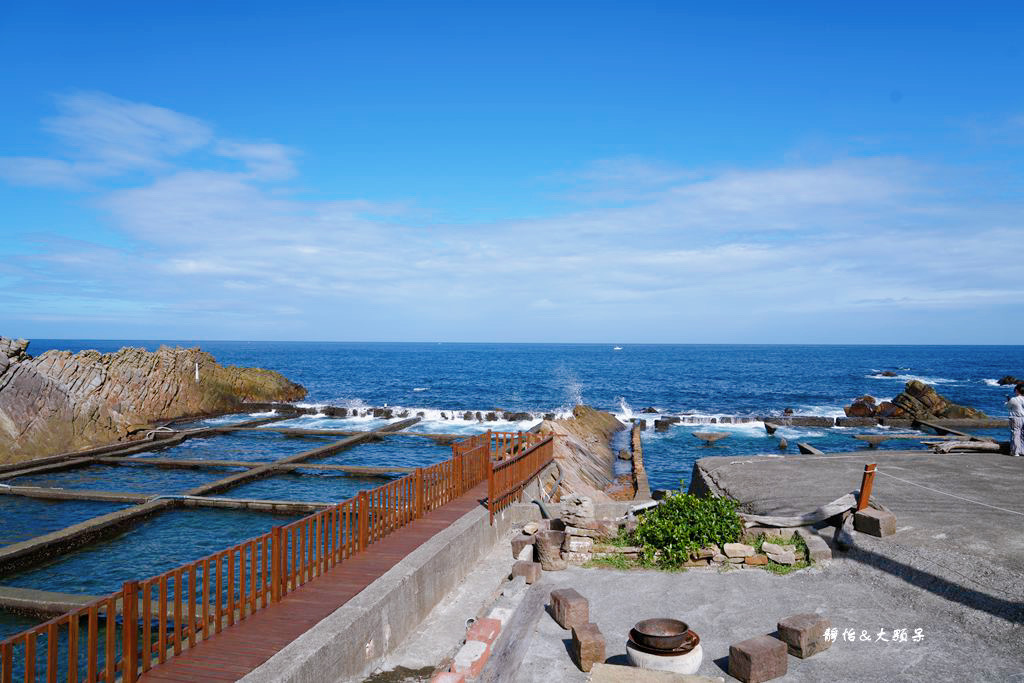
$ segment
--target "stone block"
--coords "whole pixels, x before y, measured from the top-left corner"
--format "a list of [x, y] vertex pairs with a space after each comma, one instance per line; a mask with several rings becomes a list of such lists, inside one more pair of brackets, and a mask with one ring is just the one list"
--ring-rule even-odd
[[795, 553], [795, 546], [789, 545], [782, 545], [770, 542], [763, 542], [761, 550], [767, 554], [773, 554], [771, 553], [779, 554], [788, 552]]
[[567, 588], [552, 591], [550, 595], [550, 605], [552, 617], [563, 629], [570, 629], [575, 626], [589, 623], [589, 604], [586, 598], [579, 594], [575, 589]]
[[532, 547], [535, 542], [535, 537], [531, 535], [521, 534], [512, 538], [511, 543], [512, 554], [514, 558], [519, 558], [520, 554], [524, 548], [529, 546], [532, 553]]
[[683, 567], [692, 568], [707, 567], [709, 563], [709, 559], [690, 559], [683, 562]]
[[535, 546], [531, 544], [523, 547], [520, 552], [515, 558], [518, 561], [527, 561], [531, 562], [535, 561]]
[[566, 526], [564, 530], [567, 535], [567, 538], [572, 536], [579, 537], [584, 537], [595, 538], [599, 536], [599, 530], [593, 529], [570, 526]]
[[884, 537], [894, 534], [896, 530], [896, 521], [895, 517], [892, 513], [872, 508], [869, 507], [854, 514], [854, 528], [860, 532], [879, 537]]
[[718, 554], [712, 557], [712, 562], [719, 564], [726, 562], [728, 559], [724, 554]]
[[768, 556], [762, 555], [756, 555], [744, 558], [745, 564], [758, 566], [768, 564], [769, 560]]
[[605, 658], [605, 640], [597, 625], [592, 623], [577, 624], [572, 629], [572, 652], [577, 665], [583, 672], [589, 672], [595, 663], [603, 662]]
[[473, 640], [483, 642], [489, 645], [493, 643], [500, 633], [503, 624], [500, 620], [492, 618], [483, 618], [475, 621], [467, 631], [466, 636], [467, 641]]
[[791, 551], [785, 551], [780, 553], [775, 553], [769, 552], [767, 555], [768, 559], [779, 564], [790, 566], [794, 565], [797, 561], [796, 554]]
[[593, 559], [593, 553], [582, 553], [563, 551], [560, 556], [564, 562], [568, 564], [581, 565], [586, 563]]
[[451, 669], [454, 673], [461, 673], [468, 678], [474, 678], [480, 674], [490, 654], [490, 645], [481, 641], [467, 640], [455, 655]]
[[831, 560], [833, 558], [831, 549], [826, 541], [820, 536], [812, 530], [805, 528], [801, 528], [798, 532], [800, 536], [804, 539], [808, 549], [808, 559], [817, 562]]
[[786, 675], [788, 666], [787, 653], [787, 644], [766, 634], [731, 645], [729, 649], [728, 674], [746, 683], [759, 683]]
[[548, 531], [539, 531], [536, 536], [536, 545], [537, 555], [542, 567], [546, 571], [554, 571], [566, 569], [566, 563], [561, 557], [561, 547], [565, 536], [564, 532], [560, 531], [546, 530]]
[[830, 647], [831, 643], [825, 636], [831, 625], [830, 619], [814, 613], [805, 613], [790, 616], [778, 622], [777, 626], [780, 639], [786, 644], [789, 654], [802, 658], [807, 658]]
[[730, 558], [743, 558], [751, 556], [755, 554], [755, 550], [752, 546], [740, 543], [725, 543], [723, 549], [726, 556]]
[[525, 580], [527, 584], [533, 584], [540, 578], [541, 572], [541, 567], [540, 563], [529, 561], [518, 561], [513, 564], [512, 573], [512, 577], [522, 576]]
[[572, 536], [567, 534], [563, 543], [562, 548], [562, 552], [581, 553], [588, 553], [592, 551], [594, 544], [593, 538], [576, 536]]

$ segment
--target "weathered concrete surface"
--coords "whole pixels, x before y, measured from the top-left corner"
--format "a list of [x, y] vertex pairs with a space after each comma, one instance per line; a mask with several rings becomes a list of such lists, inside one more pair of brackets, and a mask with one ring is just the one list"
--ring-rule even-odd
[[[859, 488], [865, 463], [878, 463], [872, 499], [889, 507], [897, 518], [897, 533], [884, 541], [912, 553], [923, 554], [975, 577], [990, 571], [997, 586], [1007, 583], [1000, 575], [1020, 575], [1024, 566], [1024, 535], [1019, 531], [1024, 523], [1024, 459], [995, 454], [934, 454], [917, 451], [877, 451], [819, 456], [788, 456], [714, 457], [699, 459], [695, 465], [691, 491], [699, 487], [698, 479], [710, 483], [714, 489], [741, 502], [744, 511], [774, 516], [803, 514]], [[1024, 587], [1024, 576], [1017, 583]]]
[[418, 548], [347, 603], [242, 679], [246, 683], [302, 683], [360, 680], [382, 664], [386, 655], [402, 642], [446, 595], [455, 587], [500, 540], [507, 540], [508, 530], [505, 524], [490, 525], [487, 510], [480, 506], [468, 513]]
[[[608, 663], [625, 664], [625, 645], [630, 627], [642, 619], [658, 617], [680, 618], [700, 635], [704, 656], [699, 675], [727, 677], [729, 644], [775, 631], [778, 620], [797, 612], [819, 612], [830, 618], [841, 639], [826, 651], [805, 660], [789, 657], [786, 681], [839, 682], [931, 680], [1012, 681], [1024, 674], [1024, 651], [1019, 647], [1024, 629], [985, 612], [963, 607], [860, 562], [842, 559], [825, 569], [811, 569], [780, 577], [757, 569], [727, 571], [693, 570], [681, 573], [570, 568], [564, 572], [546, 573], [533, 590], [572, 587], [589, 598], [591, 619], [606, 636]], [[567, 649], [571, 634], [561, 628], [547, 615], [542, 615], [528, 644], [529, 648], [515, 680], [530, 683], [587, 681], [587, 675], [574, 666]], [[907, 643], [874, 642], [881, 629], [889, 639], [900, 628], [909, 629]], [[844, 628], [868, 633], [872, 642], [848, 642], [841, 640]], [[925, 639], [913, 643], [912, 638], [916, 629], [921, 628]]]
[[[211, 355], [200, 350], [162, 347], [153, 353], [140, 348], [124, 348], [116, 353], [49, 351], [34, 359], [26, 353], [28, 342], [0, 339], [0, 463], [34, 458], [125, 438], [134, 430], [158, 420], [165, 420], [190, 415], [232, 411], [245, 401], [290, 401], [305, 397], [305, 389], [270, 370], [219, 366]], [[194, 377], [198, 365], [199, 381]]]

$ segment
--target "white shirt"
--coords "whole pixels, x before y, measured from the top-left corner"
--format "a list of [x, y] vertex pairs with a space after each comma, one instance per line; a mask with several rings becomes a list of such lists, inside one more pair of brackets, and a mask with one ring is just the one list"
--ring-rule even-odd
[[1024, 418], [1024, 396], [1019, 395], [1015, 395], [1006, 401], [1009, 409], [1009, 415], [1013, 418]]

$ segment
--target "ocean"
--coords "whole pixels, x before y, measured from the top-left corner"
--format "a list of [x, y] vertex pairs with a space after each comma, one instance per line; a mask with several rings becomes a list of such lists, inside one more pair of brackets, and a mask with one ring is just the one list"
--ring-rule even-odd
[[[307, 405], [326, 404], [351, 407], [392, 406], [426, 413], [418, 431], [469, 433], [485, 429], [529, 428], [537, 420], [485, 425], [455, 417], [463, 412], [498, 410], [565, 414], [578, 402], [613, 412], [622, 419], [684, 414], [703, 417], [780, 415], [788, 408], [799, 414], [838, 416], [853, 399], [867, 393], [881, 400], [894, 398], [910, 378], [927, 382], [952, 401], [980, 409], [995, 417], [1005, 417], [1004, 400], [1010, 389], [996, 384], [997, 379], [1009, 373], [1024, 378], [1024, 346], [650, 345], [580, 344], [368, 343], [118, 340], [33, 340], [28, 352], [38, 354], [50, 349], [115, 351], [123, 346], [140, 346], [153, 350], [162, 344], [201, 347], [223, 364], [262, 367], [279, 371], [308, 389]], [[881, 429], [784, 429], [770, 438], [759, 421], [740, 425], [715, 425], [716, 430], [730, 432], [730, 437], [707, 449], [692, 434], [695, 425], [681, 425], [664, 432], [645, 432], [646, 460], [653, 487], [675, 488], [685, 483], [695, 459], [703, 456], [778, 453], [778, 435], [790, 442], [807, 441], [825, 451], [852, 450], [864, 446], [851, 435]], [[338, 426], [337, 421], [308, 417], [299, 421], [302, 426]], [[882, 447], [907, 447], [895, 440]], [[657, 414], [641, 413], [653, 407]]]

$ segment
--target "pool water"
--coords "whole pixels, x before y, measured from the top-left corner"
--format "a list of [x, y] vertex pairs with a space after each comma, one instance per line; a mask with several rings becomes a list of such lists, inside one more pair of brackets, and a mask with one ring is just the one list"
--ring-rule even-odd
[[278, 474], [246, 483], [219, 494], [220, 497], [305, 502], [338, 503], [353, 497], [361, 490], [373, 488], [386, 483], [387, 479], [354, 477], [337, 472], [327, 472], [312, 470], [295, 470], [297, 471]]
[[267, 462], [321, 447], [326, 444], [338, 441], [339, 437], [303, 436], [282, 434], [275, 432], [250, 432], [234, 432], [207, 437], [190, 438], [173, 447], [139, 454], [137, 458], [171, 458], [203, 460], [233, 460], [253, 462]]
[[378, 441], [367, 442], [325, 457], [309, 460], [310, 463], [323, 464], [408, 467], [421, 467], [437, 463], [452, 457], [451, 445], [440, 445], [431, 439], [426, 437], [391, 435], [384, 436]]
[[17, 477], [4, 482], [14, 486], [31, 486], [53, 488], [131, 492], [149, 494], [178, 494], [227, 476], [233, 472], [244, 471], [240, 468], [172, 469], [143, 465], [91, 465], [72, 469]]
[[93, 595], [104, 595], [119, 589], [125, 581], [143, 579], [200, 558], [239, 542], [265, 533], [276, 525], [282, 525], [305, 515], [300, 514], [280, 515], [256, 511], [201, 508], [179, 508], [160, 513], [121, 535], [62, 555], [50, 562], [15, 574], [0, 577], [0, 584], [43, 590]]
[[83, 521], [128, 507], [128, 504], [87, 501], [54, 501], [10, 495], [0, 495], [0, 547], [15, 543], [59, 530], [63, 528]]

